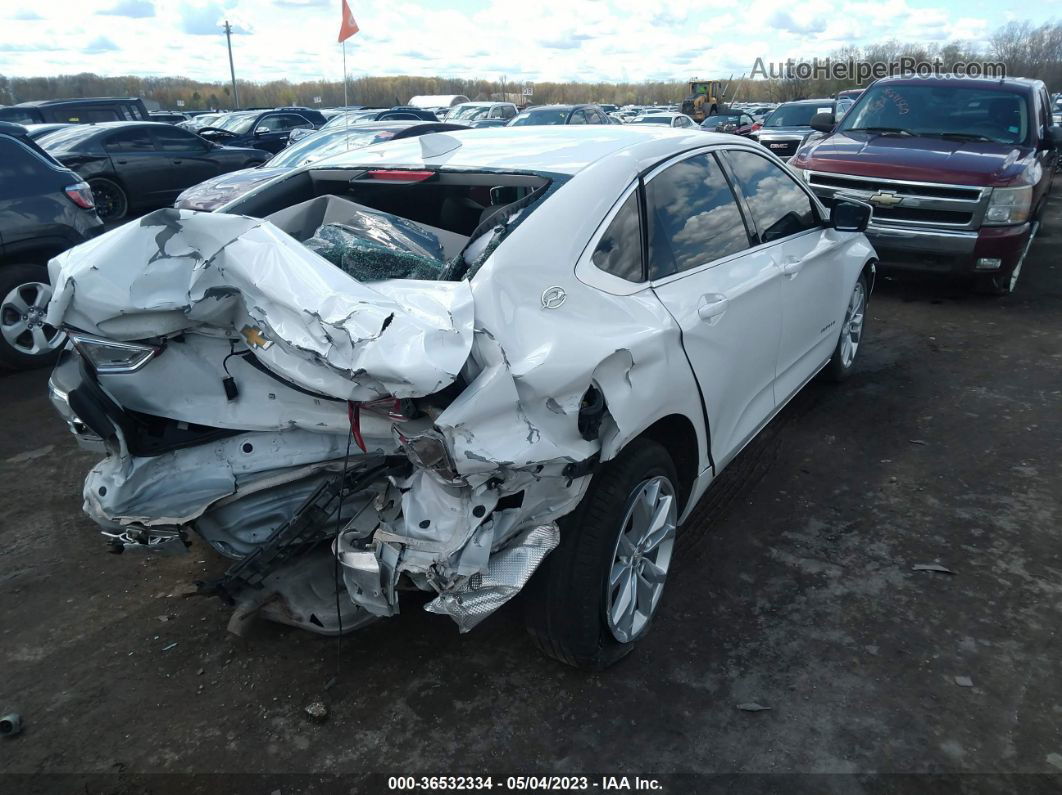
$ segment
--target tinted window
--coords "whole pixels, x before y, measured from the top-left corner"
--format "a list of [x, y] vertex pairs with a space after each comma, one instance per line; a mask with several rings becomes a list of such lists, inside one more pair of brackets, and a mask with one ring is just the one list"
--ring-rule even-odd
[[126, 153], [135, 152], [155, 151], [155, 146], [148, 129], [144, 128], [137, 128], [119, 131], [108, 136], [104, 139], [104, 148], [109, 152], [122, 152]]
[[562, 125], [566, 123], [569, 112], [565, 109], [544, 109], [542, 110], [533, 110], [525, 111], [517, 115], [511, 122], [512, 126], [537, 125]]
[[638, 201], [638, 191], [633, 191], [623, 204], [597, 245], [592, 255], [592, 261], [597, 268], [629, 281], [636, 282], [644, 282]]
[[10, 195], [9, 190], [14, 188], [14, 180], [20, 177], [24, 178], [39, 177], [41, 172], [44, 168], [44, 164], [39, 160], [27, 149], [11, 138], [4, 136], [0, 136], [0, 186], [3, 190], [3, 195]]
[[292, 129], [301, 126], [312, 126], [307, 120], [300, 116], [293, 114], [282, 114], [278, 115], [267, 116], [260, 120], [255, 128], [256, 131], [264, 128], [268, 131], [283, 131]]
[[779, 107], [768, 116], [764, 123], [764, 127], [773, 128], [778, 127], [809, 126], [812, 118], [818, 112], [829, 112], [833, 110], [831, 101], [827, 100], [821, 105], [815, 104], [803, 104], [783, 105]]
[[762, 243], [770, 242], [818, 226], [818, 220], [811, 201], [808, 196], [785, 170], [766, 158], [753, 153], [732, 150], [726, 153], [735, 177], [762, 235]]
[[584, 111], [580, 110], [577, 110], [572, 113], [568, 123], [573, 125], [578, 124], [586, 124], [587, 120]]
[[701, 154], [676, 163], [655, 176], [646, 186], [651, 278], [659, 278], [695, 267], [748, 248], [749, 240], [736, 200], [718, 164], [711, 155]]
[[175, 152], [201, 151], [205, 148], [197, 136], [176, 128], [170, 129], [157, 129], [152, 131], [156, 145], [160, 151]]

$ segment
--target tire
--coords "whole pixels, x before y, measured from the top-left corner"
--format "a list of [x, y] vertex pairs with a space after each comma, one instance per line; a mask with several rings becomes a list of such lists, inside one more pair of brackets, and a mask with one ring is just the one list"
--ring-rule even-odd
[[108, 178], [98, 177], [87, 181], [92, 191], [97, 214], [104, 223], [108, 223], [120, 220], [127, 215], [129, 208], [128, 196], [123, 188], [116, 182]]
[[[678, 513], [677, 472], [663, 445], [643, 437], [630, 443], [615, 459], [605, 464], [597, 473], [575, 511], [560, 520], [561, 541], [524, 590], [525, 621], [532, 638], [545, 654], [576, 668], [598, 671], [606, 668], [630, 653], [639, 639], [645, 635], [658, 608], [672, 554]], [[649, 504], [655, 486], [657, 510], [663, 510], [665, 519], [634, 555], [623, 555], [620, 532], [627, 527], [626, 537], [639, 538], [639, 526], [653, 527], [651, 522], [637, 522], [641, 514], [634, 502], [644, 496]], [[635, 611], [622, 611], [626, 594], [638, 593]], [[624, 592], [624, 582], [638, 583], [644, 590]], [[619, 613], [631, 616], [631, 625], [612, 619]], [[617, 583], [610, 591], [609, 580], [616, 575]]]
[[845, 315], [834, 351], [829, 362], [822, 371], [823, 378], [828, 381], [841, 382], [848, 378], [853, 370], [858, 353], [861, 348], [866, 326], [866, 313], [869, 296], [867, 281], [865, 273], [861, 273], [855, 284], [845, 311]]
[[29, 264], [0, 265], [0, 365], [14, 370], [46, 365], [54, 361], [66, 340], [65, 333], [43, 323], [43, 314], [52, 295], [46, 267]]

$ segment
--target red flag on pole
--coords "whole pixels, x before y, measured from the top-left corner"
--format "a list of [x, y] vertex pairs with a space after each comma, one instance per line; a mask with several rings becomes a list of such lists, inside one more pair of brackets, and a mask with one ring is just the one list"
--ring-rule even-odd
[[342, 21], [338, 39], [339, 42], [343, 42], [355, 34], [359, 32], [359, 28], [354, 18], [346, 0], [342, 0]]

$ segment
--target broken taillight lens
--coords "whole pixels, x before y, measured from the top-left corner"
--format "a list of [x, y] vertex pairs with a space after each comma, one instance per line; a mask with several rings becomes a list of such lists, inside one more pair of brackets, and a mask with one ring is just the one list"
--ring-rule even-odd
[[411, 420], [413, 411], [410, 411], [405, 401], [395, 398], [386, 398], [362, 403], [361, 409], [398, 422], [405, 422]]
[[78, 182], [63, 189], [65, 193], [75, 204], [84, 209], [94, 209], [94, 200], [91, 188], [86, 182]]
[[435, 175], [435, 171], [425, 170], [383, 169], [368, 170], [365, 176], [371, 179], [382, 181], [394, 182], [413, 183], [422, 182], [429, 179]]
[[396, 426], [392, 426], [392, 433], [396, 441], [403, 449], [412, 463], [416, 466], [426, 470], [446, 485], [464, 485], [464, 479], [457, 471], [443, 435], [435, 430], [429, 430], [422, 433], [407, 436]]

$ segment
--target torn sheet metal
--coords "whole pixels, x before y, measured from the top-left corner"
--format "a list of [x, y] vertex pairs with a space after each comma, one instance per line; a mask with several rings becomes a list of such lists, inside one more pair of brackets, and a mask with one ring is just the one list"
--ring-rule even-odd
[[473, 307], [468, 282], [395, 281], [369, 287], [330, 264], [270, 222], [240, 216], [162, 209], [58, 256], [51, 264], [54, 291], [47, 322], [57, 326], [66, 324], [116, 340], [142, 340], [207, 327], [247, 341], [264, 365], [302, 387], [345, 400], [366, 401], [390, 396], [405, 397], [428, 395], [452, 383], [467, 358], [472, 343]]
[[468, 577], [460, 587], [443, 593], [425, 606], [426, 611], [450, 616], [457, 624], [461, 632], [467, 632], [513, 597], [522, 589], [549, 552], [559, 544], [560, 534], [557, 525], [553, 523], [529, 528], [521, 533], [504, 548], [490, 557], [485, 572]]

